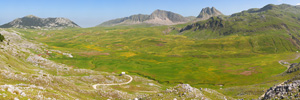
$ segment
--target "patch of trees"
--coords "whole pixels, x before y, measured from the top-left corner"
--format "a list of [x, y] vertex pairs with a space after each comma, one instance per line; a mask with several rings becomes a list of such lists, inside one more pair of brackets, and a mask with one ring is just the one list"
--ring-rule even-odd
[[3, 35], [0, 34], [0, 42], [3, 42], [4, 38], [5, 39]]

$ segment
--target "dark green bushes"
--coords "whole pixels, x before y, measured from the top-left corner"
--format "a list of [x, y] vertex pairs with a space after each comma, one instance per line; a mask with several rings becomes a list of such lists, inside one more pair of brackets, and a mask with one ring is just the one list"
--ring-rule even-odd
[[5, 39], [3, 35], [0, 34], [0, 42], [3, 42], [4, 38]]

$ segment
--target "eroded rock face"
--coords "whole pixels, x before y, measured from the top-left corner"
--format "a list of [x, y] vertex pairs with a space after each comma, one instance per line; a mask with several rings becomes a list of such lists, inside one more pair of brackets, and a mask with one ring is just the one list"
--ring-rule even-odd
[[291, 82], [287, 81], [283, 83], [276, 86], [272, 87], [269, 89], [267, 91], [262, 98], [262, 99], [266, 100], [267, 99], [300, 99], [299, 90], [300, 92], [300, 80], [295, 80]]
[[2, 28], [21, 28], [38, 29], [57, 29], [68, 28], [81, 27], [77, 25], [77, 24], [70, 20], [66, 18], [41, 18], [31, 15], [27, 16], [24, 16], [26, 17], [16, 19], [6, 24], [0, 26]]

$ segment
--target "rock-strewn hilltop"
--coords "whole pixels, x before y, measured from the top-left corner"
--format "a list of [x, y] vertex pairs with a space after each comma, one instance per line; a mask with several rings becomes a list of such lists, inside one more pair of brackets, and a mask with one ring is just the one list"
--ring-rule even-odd
[[18, 18], [6, 24], [0, 26], [2, 28], [22, 28], [39, 29], [55, 29], [68, 28], [81, 27], [77, 25], [77, 24], [70, 20], [66, 18], [60, 18], [62, 17], [54, 18], [41, 18], [31, 15], [26, 16], [21, 18]]
[[145, 24], [164, 25], [171, 25], [183, 23], [190, 21], [192, 19], [189, 17], [183, 17], [182, 15], [168, 11], [162, 10], [155, 10], [151, 15], [147, 15], [141, 14], [134, 15], [127, 17], [115, 19], [104, 22], [98, 26], [107, 26], [124, 25], [140, 24], [144, 23]]

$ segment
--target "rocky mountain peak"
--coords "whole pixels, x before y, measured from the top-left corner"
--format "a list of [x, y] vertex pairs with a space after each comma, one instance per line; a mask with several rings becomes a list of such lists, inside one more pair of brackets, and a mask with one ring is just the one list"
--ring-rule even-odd
[[200, 14], [196, 17], [201, 19], [204, 20], [209, 19], [211, 17], [215, 16], [224, 15], [214, 7], [210, 8], [211, 7], [205, 7], [207, 8], [203, 8], [200, 13]]

